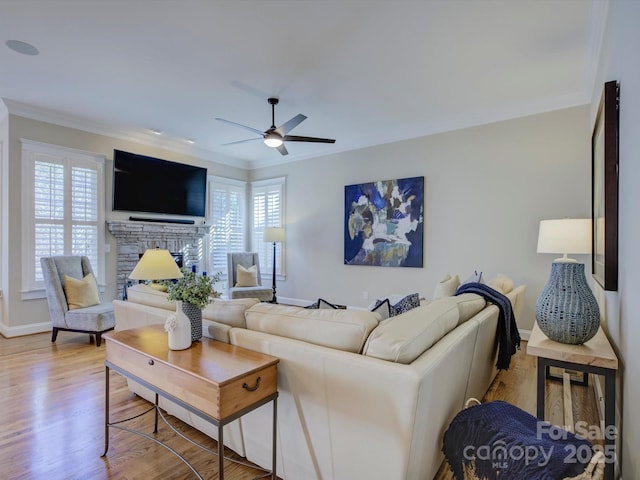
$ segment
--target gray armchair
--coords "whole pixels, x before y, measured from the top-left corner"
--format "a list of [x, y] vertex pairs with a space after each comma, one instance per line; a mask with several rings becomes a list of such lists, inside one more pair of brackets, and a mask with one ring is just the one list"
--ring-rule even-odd
[[115, 327], [115, 318], [111, 302], [103, 302], [100, 295], [100, 304], [84, 308], [69, 310], [64, 290], [64, 275], [81, 280], [86, 274], [93, 273], [89, 260], [86, 256], [54, 256], [40, 258], [44, 279], [51, 322], [53, 327], [52, 336], [52, 342], [55, 342], [59, 330], [86, 333], [95, 336], [96, 346], [101, 346], [101, 335]]
[[[272, 288], [262, 286], [259, 258], [258, 254], [254, 252], [233, 252], [227, 254], [228, 264], [228, 294], [230, 299], [241, 298], [256, 298], [262, 301], [272, 302], [274, 293]], [[257, 285], [246, 287], [236, 287], [237, 279], [237, 266], [240, 265], [247, 269], [255, 265], [257, 270]]]

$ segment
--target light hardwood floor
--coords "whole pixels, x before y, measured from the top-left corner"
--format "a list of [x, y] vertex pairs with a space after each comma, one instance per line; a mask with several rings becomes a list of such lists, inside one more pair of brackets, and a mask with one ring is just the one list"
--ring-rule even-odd
[[[0, 479], [117, 479], [172, 480], [193, 478], [191, 471], [180, 461], [160, 446], [139, 436], [110, 428], [110, 448], [106, 458], [101, 457], [104, 447], [104, 346], [96, 348], [87, 335], [62, 332], [54, 345], [48, 333], [10, 339], [0, 336], [0, 411], [2, 427], [0, 431]], [[526, 355], [525, 343], [514, 358], [510, 370], [499, 374], [484, 400], [503, 399], [535, 415], [535, 358]], [[111, 372], [111, 418], [125, 418], [145, 410], [150, 404], [129, 392], [123, 377]], [[199, 471], [207, 473], [207, 478], [217, 479], [217, 459], [180, 439], [174, 439], [171, 431], [161, 423], [157, 438], [169, 441], [170, 445], [188, 458]], [[573, 387], [574, 419], [595, 422], [595, 401], [589, 387]], [[562, 425], [561, 383], [547, 382], [547, 420]], [[226, 462], [225, 478], [232, 480], [249, 480], [261, 475], [261, 470]], [[212, 449], [216, 448], [213, 440], [170, 416], [177, 428]], [[149, 415], [133, 420], [133, 428], [152, 430], [153, 416]], [[453, 478], [444, 464], [436, 476], [436, 480], [448, 480]], [[228, 451], [229, 456], [239, 458], [233, 452]]]

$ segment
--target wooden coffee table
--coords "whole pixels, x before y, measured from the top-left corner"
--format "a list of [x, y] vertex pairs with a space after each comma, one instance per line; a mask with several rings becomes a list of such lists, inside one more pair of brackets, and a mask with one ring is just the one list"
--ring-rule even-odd
[[174, 450], [150, 435], [121, 426], [126, 419], [110, 423], [109, 404], [109, 374], [111, 369], [137, 382], [155, 392], [155, 418], [154, 434], [157, 430], [158, 416], [158, 395], [170, 400], [218, 427], [218, 457], [219, 479], [224, 479], [223, 426], [251, 411], [269, 402], [273, 402], [273, 437], [271, 478], [276, 480], [277, 365], [279, 360], [274, 357], [203, 337], [186, 350], [175, 351], [168, 348], [167, 336], [161, 324], [145, 327], [108, 333], [102, 337], [106, 340], [105, 377], [105, 457], [109, 446], [109, 428], [117, 428], [141, 435], [167, 448], [185, 463], [198, 477], [203, 478], [188, 461]]

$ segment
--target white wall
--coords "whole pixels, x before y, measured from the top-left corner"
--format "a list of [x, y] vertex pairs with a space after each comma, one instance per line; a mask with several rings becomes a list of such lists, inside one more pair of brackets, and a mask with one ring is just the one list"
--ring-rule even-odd
[[594, 120], [604, 82], [617, 79], [620, 83], [619, 184], [619, 271], [617, 292], [605, 292], [596, 287], [596, 293], [607, 318], [605, 327], [618, 353], [620, 362], [619, 380], [622, 397], [619, 401], [622, 413], [620, 457], [622, 476], [625, 480], [640, 478], [640, 459], [637, 454], [640, 443], [640, 423], [637, 412], [640, 401], [640, 350], [637, 344], [640, 340], [640, 323], [636, 301], [640, 290], [638, 275], [640, 268], [640, 256], [637, 251], [640, 244], [640, 223], [638, 219], [638, 207], [640, 203], [640, 190], [637, 185], [640, 180], [640, 136], [637, 129], [640, 124], [640, 63], [637, 58], [640, 45], [640, 2], [634, 1], [615, 0], [610, 2], [608, 18], [591, 108], [591, 126]]
[[6, 304], [4, 300], [4, 286], [8, 279], [8, 274], [2, 267], [6, 264], [8, 257], [8, 249], [4, 248], [8, 241], [7, 236], [8, 229], [6, 224], [8, 217], [8, 184], [7, 180], [8, 164], [8, 112], [3, 102], [0, 101], [0, 325], [4, 324], [4, 320], [7, 316], [6, 311]]
[[[465, 278], [477, 268], [490, 277], [502, 272], [512, 276], [518, 284], [528, 284], [524, 317], [517, 320], [522, 329], [531, 329], [535, 316], [535, 301], [547, 280], [553, 255], [536, 254], [536, 248], [539, 219], [590, 216], [590, 139], [587, 135], [589, 108], [584, 106], [355, 151], [255, 170], [251, 173], [254, 180], [287, 175], [286, 215], [287, 231], [286, 256], [287, 280], [278, 282], [278, 297], [314, 300], [320, 297], [337, 303], [366, 306], [376, 298], [395, 293], [417, 292], [430, 299], [436, 282], [448, 272]], [[343, 246], [344, 185], [412, 176], [425, 176], [425, 215], [424, 268], [391, 268], [343, 265]], [[369, 299], [363, 299], [362, 291], [369, 291]]]

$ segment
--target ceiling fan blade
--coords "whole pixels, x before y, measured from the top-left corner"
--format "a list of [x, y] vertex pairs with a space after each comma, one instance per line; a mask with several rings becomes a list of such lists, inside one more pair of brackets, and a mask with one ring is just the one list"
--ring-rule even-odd
[[276, 132], [283, 136], [285, 135], [294, 128], [307, 118], [304, 114], [299, 114], [289, 120], [275, 129]]
[[327, 143], [335, 143], [335, 139], [319, 138], [315, 137], [297, 136], [287, 135], [283, 137], [283, 141], [302, 142]]
[[248, 139], [231, 142], [221, 144], [221, 146], [226, 146], [231, 145], [240, 144], [257, 140], [262, 140], [262, 138], [250, 138], [252, 139]]
[[284, 144], [281, 145], [275, 148], [277, 148], [277, 149], [283, 156], [288, 154], [288, 152], [284, 145]]
[[240, 124], [235, 122], [220, 118], [216, 118], [216, 120], [236, 126], [250, 131], [260, 135], [264, 137], [264, 132], [245, 125]]

